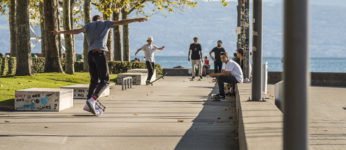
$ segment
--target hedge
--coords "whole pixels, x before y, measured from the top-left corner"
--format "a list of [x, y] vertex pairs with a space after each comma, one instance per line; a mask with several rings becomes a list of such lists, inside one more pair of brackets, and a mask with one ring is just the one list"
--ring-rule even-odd
[[9, 58], [8, 57], [4, 57], [2, 60], [2, 63], [0, 72], [0, 76], [6, 76], [8, 72], [9, 68], [8, 62]]
[[[131, 69], [138, 69], [142, 68], [142, 69], [146, 68], [146, 67], [145, 63], [137, 62], [129, 62], [113, 61], [109, 61], [108, 64], [110, 73], [116, 74], [126, 72]], [[14, 57], [4, 57], [0, 58], [0, 76], [10, 76], [15, 75], [16, 71], [16, 58]], [[42, 73], [44, 72], [45, 64], [45, 58], [43, 57], [39, 57], [35, 58], [32, 58], [32, 73]], [[83, 72], [83, 67], [84, 63], [82, 62], [75, 62], [74, 66], [76, 72]], [[157, 74], [162, 75], [162, 69], [160, 65], [155, 63], [155, 67]], [[63, 69], [64, 67], [64, 61], [62, 61]]]
[[[116, 74], [120, 73], [127, 72], [127, 70], [132, 69], [146, 68], [146, 67], [145, 63], [137, 62], [129, 62], [113, 61], [109, 61], [108, 64], [110, 73]], [[33, 73], [40, 73], [44, 72], [45, 62], [45, 58], [43, 57], [39, 57], [35, 58], [32, 58], [33, 62], [32, 69]], [[83, 68], [84, 62], [75, 62], [74, 66], [76, 72], [83, 72]], [[162, 74], [162, 69], [160, 65], [159, 64], [155, 64], [155, 68], [157, 72], [157, 74]], [[62, 61], [63, 69], [64, 67], [64, 61]]]
[[3, 68], [2, 70], [3, 66], [3, 64], [2, 66], [4, 57], [0, 57], [0, 76], [2, 73]]
[[44, 72], [45, 64], [45, 58], [43, 57], [39, 57], [35, 58], [32, 58], [32, 73], [42, 73]]
[[14, 76], [16, 73], [16, 68], [17, 62], [16, 61], [16, 57], [10, 57], [8, 61], [8, 70], [9, 68], [7, 75], [8, 76]]

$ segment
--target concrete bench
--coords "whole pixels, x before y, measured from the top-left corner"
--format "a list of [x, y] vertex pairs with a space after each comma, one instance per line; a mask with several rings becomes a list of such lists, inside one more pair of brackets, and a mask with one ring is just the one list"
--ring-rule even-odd
[[133, 85], [132, 81], [132, 77], [124, 77], [126, 78], [122, 78], [122, 90], [125, 90], [129, 88], [132, 88], [132, 83]]
[[[127, 71], [129, 73], [143, 73], [148, 74], [148, 69], [132, 69]], [[153, 76], [152, 75], [151, 81], [153, 81], [157, 78], [156, 73], [156, 69], [154, 69]]]
[[[73, 89], [74, 92], [73, 97], [75, 99], [86, 99], [87, 97], [89, 86], [88, 84], [75, 84], [77, 85], [73, 85], [62, 87], [60, 88], [65, 89]], [[101, 97], [108, 96], [110, 94], [110, 90], [109, 85], [100, 96]]]
[[122, 79], [126, 77], [132, 77], [133, 86], [134, 85], [144, 85], [146, 84], [147, 74], [145, 73], [121, 73], [119, 74], [118, 74], [116, 83], [119, 85], [123, 84], [122, 83]]
[[31, 89], [17, 90], [15, 93], [15, 110], [20, 111], [49, 111], [58, 112], [63, 110], [69, 108], [73, 107], [73, 90], [69, 89], [49, 88], [29, 88]]

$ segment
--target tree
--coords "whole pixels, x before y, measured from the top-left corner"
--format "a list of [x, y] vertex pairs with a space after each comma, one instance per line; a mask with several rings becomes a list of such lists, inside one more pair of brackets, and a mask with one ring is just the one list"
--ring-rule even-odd
[[46, 53], [45, 68], [45, 72], [63, 72], [63, 71], [59, 54], [58, 43], [58, 37], [51, 32], [58, 29], [58, 25], [57, 12], [58, 5], [56, 0], [46, 0], [44, 1], [44, 5], [45, 19], [44, 26], [46, 37]]
[[[114, 29], [113, 34], [114, 32], [113, 38], [114, 36], [114, 60], [117, 61], [121, 61], [122, 59], [122, 52], [121, 35], [120, 26], [116, 26]], [[115, 21], [119, 21], [120, 19], [120, 13], [121, 15], [120, 11], [114, 11], [112, 17], [114, 18], [111, 20]]]
[[17, 63], [16, 74], [19, 75], [31, 75], [31, 67], [32, 63], [31, 58], [30, 34], [29, 15], [29, 0], [21, 0], [21, 3], [17, 3], [15, 8], [16, 12], [16, 29], [17, 33], [15, 37], [16, 37], [16, 45], [17, 55], [16, 53], [17, 59]]
[[[85, 0], [84, 3], [84, 23], [87, 24], [87, 23], [91, 22], [91, 1], [89, 0]], [[84, 36], [83, 49], [84, 58], [83, 62], [84, 60], [83, 67], [83, 71], [87, 72], [89, 70], [88, 61], [88, 44], [86, 38], [86, 36]]]
[[[147, 12], [144, 11], [144, 4], [147, 2], [151, 2], [153, 7], [154, 7], [153, 12], [159, 11], [166, 10], [169, 12], [173, 12], [175, 9], [179, 10], [183, 10], [185, 6], [192, 7], [190, 6], [196, 7], [197, 3], [197, 1], [187, 0], [135, 0], [126, 5], [127, 6], [122, 9], [122, 19], [127, 19], [129, 14], [136, 10], [138, 14], [146, 15]], [[129, 25], [123, 25], [123, 45], [124, 57], [124, 61], [130, 61], [130, 42], [129, 35], [130, 37], [129, 29]], [[226, 1], [221, 1], [224, 3], [226, 4]]]
[[15, 23], [16, 17], [16, 8], [15, 10], [16, 6], [16, 0], [10, 0], [9, 3], [9, 20], [10, 36], [10, 52], [12, 57], [16, 57], [16, 31], [15, 26], [16, 28], [16, 21]]
[[[113, 60], [113, 56], [112, 41], [112, 30], [110, 30], [108, 36], [107, 42], [108, 52], [106, 53], [107, 59], [108, 61], [112, 61]], [[111, 18], [111, 13], [103, 13], [103, 16], [104, 20], [110, 20]], [[110, 4], [106, 5], [104, 9], [107, 9], [103, 12], [106, 12], [108, 8], [109, 10], [110, 8], [112, 4], [113, 3], [108, 3]]]
[[46, 46], [46, 38], [44, 30], [44, 5], [43, 0], [40, 0], [39, 5], [40, 17], [40, 21], [41, 37], [41, 52], [42, 56], [45, 56], [46, 52], [45, 48]]
[[[65, 72], [69, 74], [74, 74], [74, 54], [72, 46], [72, 37], [70, 34], [66, 34], [64, 35], [65, 43]], [[64, 29], [67, 30], [71, 30], [71, 0], [64, 0], [63, 3], [63, 19]]]

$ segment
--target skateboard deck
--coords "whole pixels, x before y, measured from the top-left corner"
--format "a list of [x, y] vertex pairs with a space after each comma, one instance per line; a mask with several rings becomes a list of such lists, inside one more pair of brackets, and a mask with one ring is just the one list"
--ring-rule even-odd
[[154, 85], [152, 84], [159, 80], [161, 79], [165, 79], [163, 78], [168, 74], [166, 73], [164, 74], [153, 81], [149, 83], [152, 87]]

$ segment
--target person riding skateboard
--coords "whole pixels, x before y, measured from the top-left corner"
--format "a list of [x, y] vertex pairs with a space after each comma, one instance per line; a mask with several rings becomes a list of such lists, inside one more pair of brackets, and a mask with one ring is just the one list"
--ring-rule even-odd
[[103, 115], [103, 110], [96, 106], [97, 99], [107, 87], [109, 83], [109, 70], [105, 52], [108, 52], [107, 43], [109, 31], [116, 26], [123, 25], [135, 22], [140, 22], [147, 21], [147, 18], [142, 18], [130, 19], [118, 21], [104, 21], [100, 15], [96, 15], [92, 18], [92, 22], [87, 24], [82, 28], [78, 29], [63, 31], [53, 31], [53, 34], [57, 35], [58, 34], [74, 34], [85, 33], [88, 45], [88, 57], [89, 71], [91, 79], [88, 92], [86, 104], [83, 109], [92, 113], [97, 116]]
[[147, 40], [147, 44], [144, 45], [136, 51], [135, 55], [136, 55], [142, 50], [144, 51], [145, 57], [146, 66], [148, 70], [148, 76], [146, 81], [146, 85], [149, 85], [154, 72], [155, 66], [155, 61], [154, 54], [156, 51], [157, 50], [162, 50], [166, 47], [164, 46], [163, 45], [160, 49], [158, 46], [152, 44], [153, 40], [153, 37], [149, 36]]
[[238, 63], [228, 58], [226, 54], [225, 53], [221, 53], [220, 56], [222, 62], [226, 64], [225, 69], [225, 71], [221, 73], [211, 73], [210, 76], [212, 77], [216, 77], [218, 85], [219, 90], [219, 94], [218, 94], [215, 96], [216, 100], [220, 100], [225, 99], [224, 83], [226, 82], [231, 84], [234, 89], [235, 85], [235, 84], [244, 82], [243, 81], [243, 73], [241, 68]]

